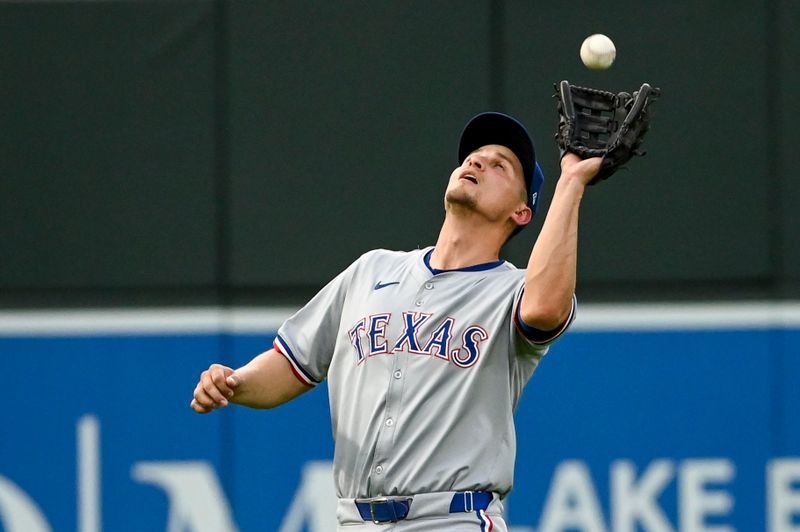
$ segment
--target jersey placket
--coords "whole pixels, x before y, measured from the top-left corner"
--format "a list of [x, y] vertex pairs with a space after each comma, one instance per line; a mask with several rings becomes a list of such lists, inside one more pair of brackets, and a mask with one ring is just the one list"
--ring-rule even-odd
[[[397, 418], [403, 407], [402, 400], [409, 354], [404, 349], [392, 354], [392, 363], [390, 367], [390, 374], [385, 399], [384, 415], [379, 429], [370, 477], [370, 496], [386, 495], [387, 477], [393, 473], [389, 469], [389, 465], [392, 461], [392, 455], [395, 430], [401, 420]], [[413, 307], [415, 311], [420, 311], [428, 300], [434, 285], [432, 279], [427, 279], [421, 283], [413, 299]]]

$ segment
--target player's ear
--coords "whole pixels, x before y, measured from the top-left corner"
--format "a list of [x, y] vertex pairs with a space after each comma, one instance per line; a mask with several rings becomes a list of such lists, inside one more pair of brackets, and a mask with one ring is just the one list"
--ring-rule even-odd
[[531, 220], [533, 215], [531, 210], [528, 206], [523, 204], [512, 213], [511, 217], [516, 225], [524, 225], [528, 224]]

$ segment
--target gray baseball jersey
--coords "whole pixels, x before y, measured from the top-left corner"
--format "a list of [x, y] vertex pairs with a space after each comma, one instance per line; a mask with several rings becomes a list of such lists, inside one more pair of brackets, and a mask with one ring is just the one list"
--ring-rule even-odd
[[551, 343], [570, 325], [575, 313], [574, 297], [571, 316], [559, 330], [542, 333], [520, 322], [517, 309], [524, 285], [524, 272], [504, 261], [445, 271], [432, 269], [429, 260], [433, 247], [409, 252], [378, 250], [366, 253], [333, 280], [280, 328], [274, 346], [289, 360], [298, 378], [311, 387], [327, 378], [335, 446], [334, 467], [335, 482], [339, 498], [360, 498], [465, 490], [485, 490], [505, 495], [512, 488], [516, 443], [513, 414], [524, 387]]

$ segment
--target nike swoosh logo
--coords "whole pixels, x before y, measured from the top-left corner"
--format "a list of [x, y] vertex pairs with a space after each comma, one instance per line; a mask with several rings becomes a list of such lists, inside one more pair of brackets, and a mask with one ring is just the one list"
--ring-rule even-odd
[[388, 286], [400, 284], [400, 282], [392, 282], [384, 283], [382, 284], [379, 280], [374, 287], [374, 290], [378, 290], [384, 288]]

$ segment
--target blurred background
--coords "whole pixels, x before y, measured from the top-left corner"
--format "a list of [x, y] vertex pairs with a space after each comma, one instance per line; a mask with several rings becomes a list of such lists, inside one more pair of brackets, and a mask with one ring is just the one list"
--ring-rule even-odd
[[[471, 116], [490, 109], [511, 113], [529, 126], [546, 179], [543, 207], [547, 208], [558, 173], [554, 83], [563, 80], [618, 92], [650, 83], [663, 89], [645, 145], [648, 154], [587, 194], [581, 213], [578, 297], [582, 307], [573, 331], [557, 344], [529, 387], [518, 412], [517, 486], [508, 501], [510, 524], [517, 530], [800, 531], [800, 415], [797, 411], [800, 323], [800, 217], [798, 67], [800, 6], [791, 0], [639, 2], [412, 1], [42, 1], [0, 2], [0, 355], [10, 401], [0, 416], [0, 531], [57, 530], [331, 530], [326, 471], [333, 453], [324, 388], [276, 411], [194, 415], [187, 407], [197, 376], [211, 361], [237, 365], [269, 347], [280, 322], [360, 254], [373, 248], [410, 249], [434, 244], [443, 217], [442, 198], [462, 127]], [[586, 35], [607, 33], [617, 45], [617, 61], [609, 71], [591, 72], [582, 65], [577, 52]], [[504, 257], [523, 268], [544, 217], [508, 244]]]

